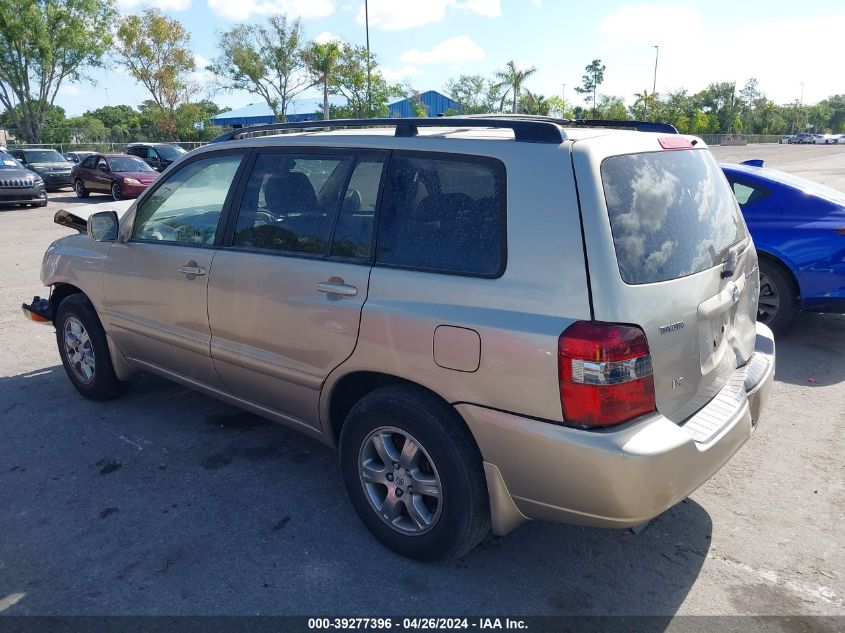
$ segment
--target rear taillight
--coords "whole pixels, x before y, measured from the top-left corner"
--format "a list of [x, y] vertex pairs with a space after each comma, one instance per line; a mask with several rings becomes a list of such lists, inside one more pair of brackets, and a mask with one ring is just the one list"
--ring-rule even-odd
[[608, 323], [579, 321], [567, 328], [559, 338], [559, 378], [561, 402], [565, 421], [572, 424], [597, 427], [618, 424], [655, 410], [654, 384], [649, 346], [643, 331], [633, 326]]

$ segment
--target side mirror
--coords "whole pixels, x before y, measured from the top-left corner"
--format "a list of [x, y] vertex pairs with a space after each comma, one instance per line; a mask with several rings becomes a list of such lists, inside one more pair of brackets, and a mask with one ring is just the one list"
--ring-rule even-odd
[[119, 223], [116, 211], [103, 211], [92, 214], [88, 219], [87, 226], [87, 232], [90, 238], [95, 241], [116, 241], [119, 233]]

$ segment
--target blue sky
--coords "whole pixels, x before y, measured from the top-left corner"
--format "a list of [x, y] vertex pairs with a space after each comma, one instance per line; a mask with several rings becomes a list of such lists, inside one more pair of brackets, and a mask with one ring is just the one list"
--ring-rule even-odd
[[[572, 3], [561, 0], [370, 0], [370, 44], [389, 80], [410, 84], [418, 90], [441, 89], [448, 79], [463, 73], [491, 74], [509, 60], [539, 68], [526, 87], [546, 96], [565, 92], [566, 100], [584, 101], [574, 92], [589, 61], [600, 57], [608, 69], [599, 93], [619, 95], [631, 103], [633, 94], [652, 87], [656, 43], [660, 46], [656, 88], [662, 92], [684, 87], [695, 92], [713, 81], [736, 81], [739, 89], [749, 77], [756, 77], [764, 93], [779, 103], [799, 99], [803, 85], [803, 101], [810, 104], [835, 93], [845, 93], [845, 77], [841, 65], [845, 57], [845, 5], [839, 0], [815, 0], [806, 3], [778, 0], [641, 3], [600, 1]], [[334, 38], [364, 44], [363, 0], [117, 0], [123, 14], [155, 5], [182, 22], [191, 34], [193, 49], [200, 66], [216, 56], [215, 33], [240, 21], [261, 21], [274, 12], [301, 16], [308, 36], [319, 39]], [[116, 68], [94, 73], [94, 82], [64, 86], [55, 102], [73, 116], [108, 103], [136, 105], [146, 98], [144, 90]], [[246, 93], [211, 93], [211, 78], [203, 71], [194, 77], [217, 103], [236, 108], [259, 99]]]

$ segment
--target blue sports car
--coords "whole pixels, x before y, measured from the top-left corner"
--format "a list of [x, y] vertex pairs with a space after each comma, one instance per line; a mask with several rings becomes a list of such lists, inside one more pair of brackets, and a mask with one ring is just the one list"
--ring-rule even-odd
[[845, 194], [828, 187], [772, 169], [763, 168], [763, 160], [752, 160], [739, 164], [726, 164], [721, 165], [739, 203], [758, 252], [760, 263], [760, 291], [758, 319], [778, 332], [786, 331], [799, 310], [845, 313]]

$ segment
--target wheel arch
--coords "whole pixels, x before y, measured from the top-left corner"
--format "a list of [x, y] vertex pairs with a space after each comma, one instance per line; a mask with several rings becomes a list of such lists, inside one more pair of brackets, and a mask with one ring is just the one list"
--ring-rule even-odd
[[771, 265], [775, 266], [781, 270], [792, 284], [796, 298], [800, 303], [801, 293], [800, 284], [791, 266], [790, 266], [781, 258], [769, 252], [758, 250], [758, 259], [761, 263], [764, 261]]
[[54, 284], [50, 297], [53, 321], [55, 321], [59, 305], [68, 297], [74, 294], [86, 294], [79, 288], [73, 284], [62, 282]]
[[394, 385], [404, 385], [421, 390], [444, 403], [450, 408], [465, 427], [474, 441], [474, 437], [460, 414], [450, 402], [433, 390], [426, 386], [406, 378], [382, 372], [363, 370], [357, 370], [346, 374], [339, 378], [331, 384], [329, 392], [326, 396], [326, 424], [325, 432], [333, 444], [337, 445], [343, 425], [349, 412], [355, 404], [368, 394], [382, 387]]

